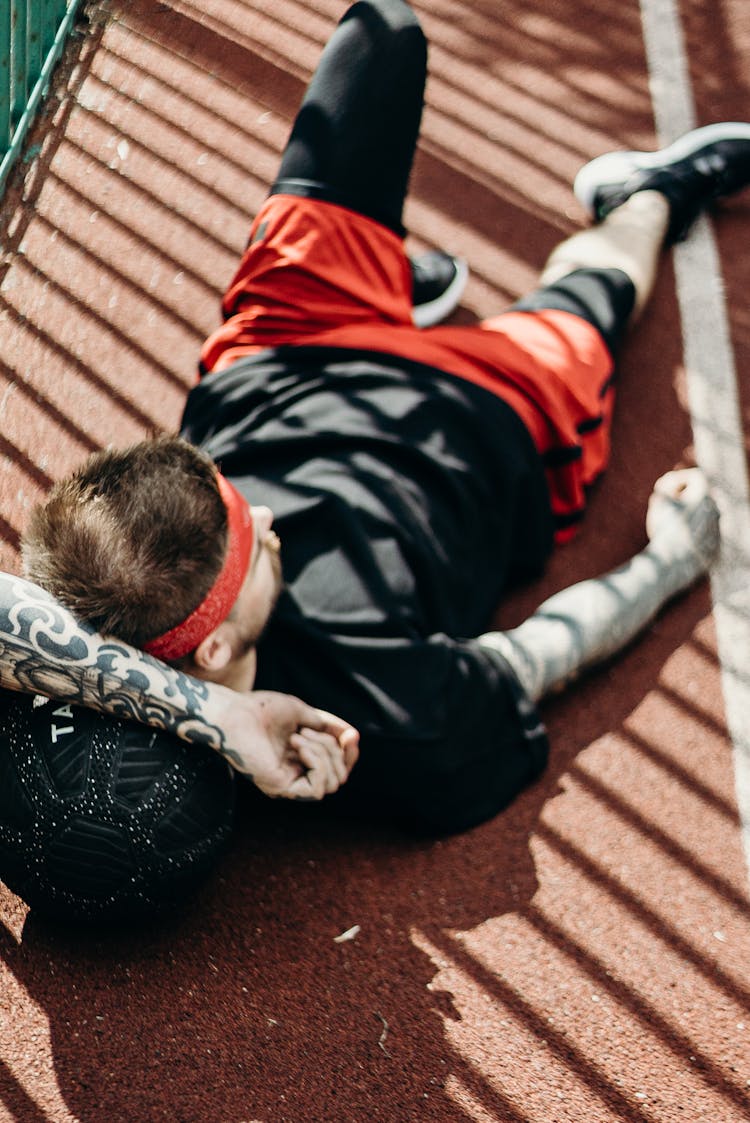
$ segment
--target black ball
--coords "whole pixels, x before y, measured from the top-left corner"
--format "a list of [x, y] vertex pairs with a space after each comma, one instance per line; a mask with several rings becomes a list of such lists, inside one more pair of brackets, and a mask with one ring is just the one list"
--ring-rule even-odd
[[32, 908], [54, 918], [104, 921], [136, 919], [175, 909], [208, 874], [230, 838], [234, 815], [234, 778], [227, 761], [207, 747], [187, 744], [174, 736], [57, 701], [0, 691], [0, 879]]

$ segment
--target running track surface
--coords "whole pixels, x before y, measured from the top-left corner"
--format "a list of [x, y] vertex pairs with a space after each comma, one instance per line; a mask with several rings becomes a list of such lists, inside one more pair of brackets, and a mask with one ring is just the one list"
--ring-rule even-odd
[[[500, 818], [460, 837], [415, 843], [387, 829], [337, 824], [320, 811], [244, 798], [237, 843], [216, 877], [177, 924], [108, 940], [52, 931], [1, 890], [0, 1121], [100, 1123], [297, 1123], [424, 1120], [445, 1123], [608, 1123], [618, 1121], [739, 1123], [750, 1116], [750, 916], [748, 886], [710, 589], [706, 583], [667, 611], [626, 656], [544, 710], [554, 747], [548, 772]], [[250, 216], [262, 201], [306, 80], [343, 5], [339, 0], [113, 0], [91, 5], [92, 24], [72, 43], [28, 156], [2, 206], [0, 307], [0, 566], [16, 568], [19, 533], [47, 486], [94, 449], [176, 426], [202, 338], [218, 321], [217, 298], [243, 245]], [[680, 114], [679, 95], [667, 73], [651, 85], [637, 0], [433, 0], [417, 5], [432, 43], [428, 101], [408, 216], [412, 248], [439, 244], [467, 255], [473, 274], [459, 317], [464, 321], [493, 312], [529, 288], [548, 251], [584, 220], [569, 187], [580, 163], [609, 148], [656, 146], [653, 98]], [[545, 580], [500, 609], [498, 623], [512, 625], [554, 589], [619, 563], [643, 544], [645, 502], [657, 475], [695, 459], [689, 411], [696, 371], [686, 374], [673, 258], [666, 259], [654, 301], [622, 357], [613, 462], [578, 540], [557, 555]], [[696, 123], [742, 118], [748, 109], [750, 22], [744, 0], [686, 0], [676, 9]], [[738, 373], [737, 431], [714, 426], [712, 449], [734, 451], [743, 476], [749, 364], [750, 196], [726, 206], [714, 225], [720, 274], [699, 274], [691, 328], [715, 329], [699, 295], [704, 282], [729, 325], [729, 348]], [[717, 481], [732, 499], [745, 485], [736, 478]], [[657, 24], [672, 4], [657, 0]], [[333, 939], [356, 924], [356, 939]]]

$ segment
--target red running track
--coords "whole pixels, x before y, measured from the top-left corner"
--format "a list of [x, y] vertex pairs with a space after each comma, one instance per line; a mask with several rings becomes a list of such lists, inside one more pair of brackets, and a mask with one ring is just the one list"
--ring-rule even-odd
[[[0, 1120], [27, 1123], [309, 1123], [365, 1121], [460, 1123], [738, 1123], [750, 1117], [750, 909], [708, 588], [703, 586], [669, 610], [627, 656], [545, 710], [553, 742], [551, 765], [539, 783], [496, 820], [458, 838], [418, 843], [390, 831], [332, 823], [324, 811], [245, 798], [238, 841], [217, 877], [176, 925], [105, 941], [54, 932], [1, 890]], [[18, 540], [30, 507], [91, 449], [176, 425], [202, 337], [218, 322], [217, 300], [245, 240], [249, 216], [263, 199], [303, 86], [343, 5], [339, 0], [112, 0], [90, 5], [92, 25], [72, 46], [30, 153], [3, 205], [0, 358], [0, 566], [16, 568]], [[428, 105], [408, 216], [413, 247], [440, 244], [467, 254], [473, 274], [460, 314], [466, 320], [493, 312], [530, 287], [548, 251], [584, 220], [569, 186], [580, 163], [612, 147], [653, 147], [654, 129], [638, 4], [633, 0], [434, 0], [417, 5], [432, 44]], [[622, 358], [614, 459], [578, 541], [558, 553], [546, 578], [501, 609], [499, 621], [512, 624], [554, 589], [618, 563], [643, 544], [645, 501], [657, 475], [693, 459], [673, 274], [667, 259], [654, 300]], [[699, 123], [747, 115], [750, 27], [743, 0], [683, 0], [681, 12]], [[728, 206], [716, 225], [745, 416], [750, 373], [749, 254], [750, 199]], [[341, 944], [334, 938], [356, 924], [360, 934]]]

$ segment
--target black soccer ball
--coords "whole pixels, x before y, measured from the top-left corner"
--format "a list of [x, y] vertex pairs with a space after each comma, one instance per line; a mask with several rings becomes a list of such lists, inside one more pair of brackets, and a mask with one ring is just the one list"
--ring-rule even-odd
[[137, 919], [175, 909], [208, 874], [230, 838], [234, 814], [234, 776], [226, 761], [207, 747], [186, 744], [174, 736], [54, 700], [0, 691], [0, 879], [33, 909], [55, 918], [101, 921]]

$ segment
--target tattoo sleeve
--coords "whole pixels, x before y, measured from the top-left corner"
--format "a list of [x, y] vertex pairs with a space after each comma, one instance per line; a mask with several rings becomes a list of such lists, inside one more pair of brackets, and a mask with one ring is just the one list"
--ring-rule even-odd
[[604, 576], [583, 581], [552, 596], [530, 617], [515, 629], [505, 632], [490, 632], [478, 638], [483, 646], [497, 650], [511, 664], [527, 694], [534, 701], [564, 688], [588, 668], [616, 654], [634, 639], [654, 618], [667, 601], [687, 588], [704, 572], [707, 564], [698, 554], [673, 543], [669, 536], [662, 536], [621, 567]]
[[227, 750], [223, 730], [209, 719], [212, 686], [173, 669], [125, 643], [103, 637], [76, 621], [70, 612], [40, 588], [22, 578], [0, 572], [0, 685], [6, 689], [41, 694], [134, 720], [173, 733], [190, 742], [205, 744], [224, 754]]

